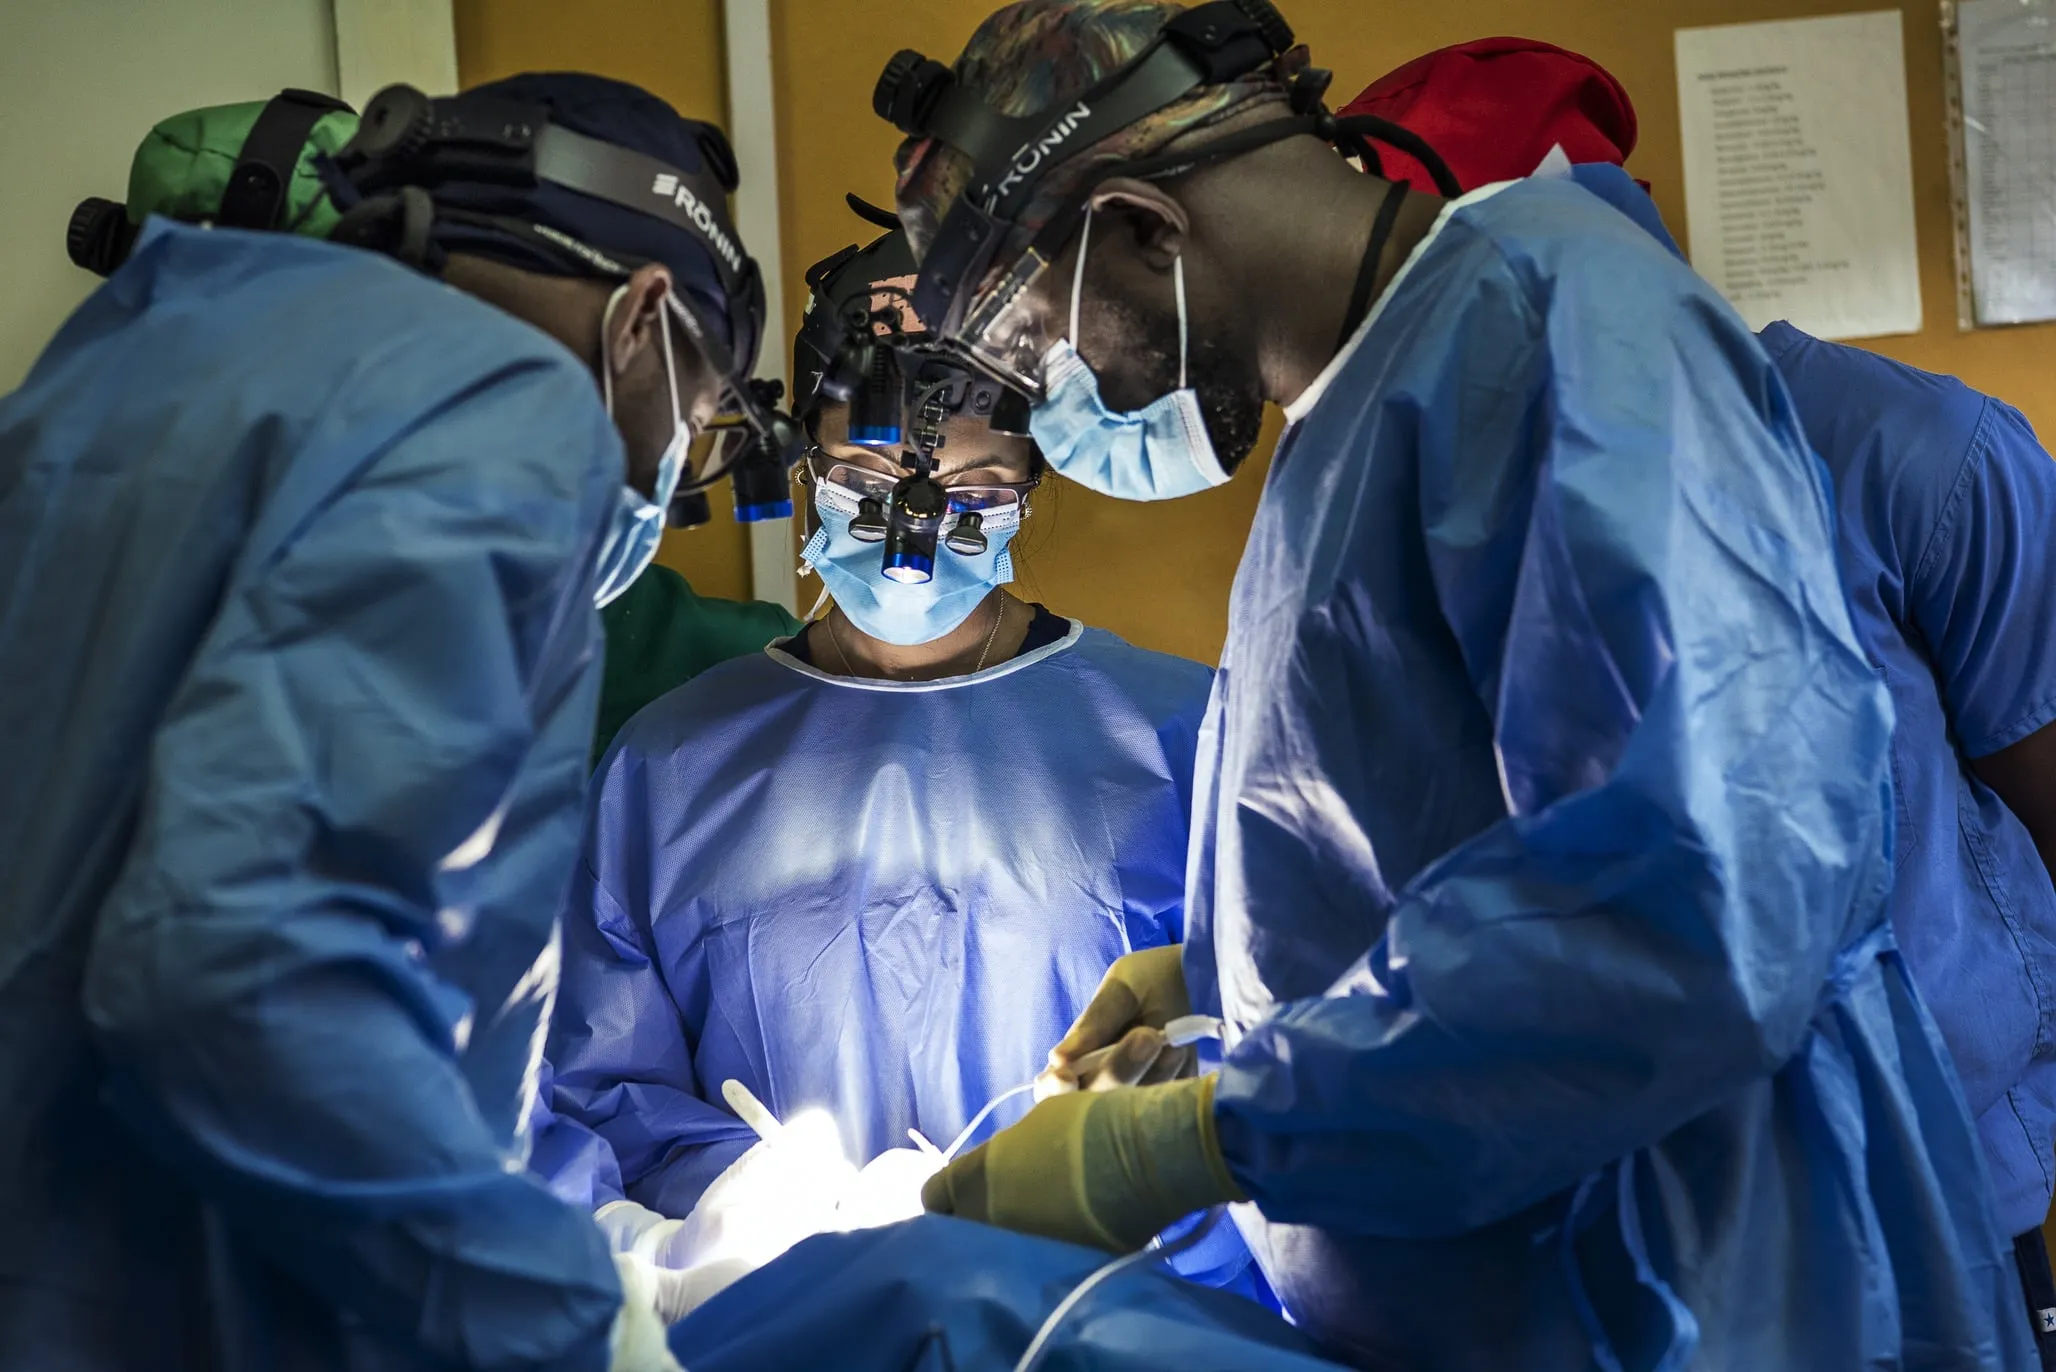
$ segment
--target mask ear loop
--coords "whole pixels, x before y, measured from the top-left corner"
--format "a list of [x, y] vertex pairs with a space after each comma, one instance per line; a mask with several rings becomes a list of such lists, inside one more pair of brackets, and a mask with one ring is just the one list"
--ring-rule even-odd
[[1180, 350], [1180, 366], [1179, 391], [1187, 390], [1188, 323], [1182, 263], [1182, 252], [1174, 260], [1174, 289], [1176, 301]]
[[660, 330], [667, 374], [667, 383], [674, 422], [674, 435], [688, 428], [680, 407], [677, 377], [669, 314], [672, 309], [683, 309], [673, 301], [667, 290], [664, 309], [659, 312], [658, 326]]
[[[614, 409], [611, 359], [609, 352], [610, 325], [612, 314], [629, 289], [627, 283], [622, 283], [610, 296], [603, 310], [600, 346], [604, 406], [611, 418]], [[660, 315], [659, 326], [666, 365], [667, 384], [674, 421], [674, 433], [687, 427], [680, 408], [675, 359], [667, 310]], [[666, 305], [670, 308], [679, 308], [672, 301], [667, 292]]]
[[1078, 259], [1075, 265], [1069, 313], [1069, 326], [1068, 337], [1075, 352], [1078, 343], [1080, 308], [1080, 295], [1089, 239], [1090, 226], [1095, 207], [1088, 204], [1080, 234]]
[[612, 293], [603, 309], [600, 349], [604, 407], [609, 416], [613, 415], [613, 392], [611, 360], [609, 346], [611, 316], [628, 289], [627, 284], [623, 283]]

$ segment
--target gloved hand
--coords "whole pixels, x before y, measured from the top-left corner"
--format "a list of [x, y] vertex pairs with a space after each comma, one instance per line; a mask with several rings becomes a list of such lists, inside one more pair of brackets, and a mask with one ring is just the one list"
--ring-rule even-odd
[[666, 1326], [675, 1323], [735, 1280], [754, 1269], [755, 1264], [743, 1258], [701, 1254], [695, 1263], [681, 1240], [686, 1221], [668, 1218], [633, 1201], [619, 1200], [601, 1206], [593, 1215], [617, 1255], [632, 1256], [652, 1280], [649, 1294], [656, 1316]]
[[623, 1303], [611, 1329], [609, 1372], [683, 1372], [668, 1349], [665, 1325], [656, 1312], [654, 1272], [645, 1261], [628, 1254], [616, 1254], [614, 1260], [623, 1290]]
[[668, 1218], [631, 1201], [615, 1201], [601, 1207], [594, 1214], [618, 1259], [633, 1259], [648, 1278], [641, 1296], [665, 1325], [673, 1323], [736, 1280], [784, 1253], [789, 1247], [812, 1234], [844, 1228], [836, 1207], [857, 1180], [857, 1169], [843, 1157], [833, 1121], [823, 1113], [813, 1112], [795, 1118], [772, 1138], [754, 1145], [712, 1181], [686, 1219]]
[[1169, 1081], [1190, 1074], [1197, 1062], [1194, 1048], [1169, 1046], [1161, 1031], [1170, 1021], [1191, 1013], [1182, 970], [1182, 945], [1174, 944], [1130, 953], [1114, 961], [1089, 1004], [1049, 1055], [1049, 1067], [1037, 1078], [1036, 1100], [1076, 1090], [1097, 1091]]
[[657, 1317], [666, 1327], [679, 1321], [731, 1284], [755, 1270], [753, 1264], [738, 1258], [712, 1259], [685, 1271], [656, 1267], [651, 1269], [654, 1277], [653, 1303]]
[[881, 1226], [917, 1217], [923, 1212], [922, 1187], [943, 1165], [940, 1153], [895, 1147], [877, 1156], [861, 1170], [839, 1201], [837, 1215], [839, 1229], [849, 1230]]
[[677, 1226], [680, 1222], [666, 1217], [635, 1202], [623, 1199], [602, 1204], [594, 1213], [593, 1218], [608, 1239], [610, 1251], [619, 1254], [634, 1252], [638, 1243], [654, 1231]]
[[1036, 1105], [1021, 1121], [952, 1162], [925, 1185], [922, 1198], [928, 1210], [1118, 1252], [1136, 1250], [1171, 1222], [1208, 1205], [1244, 1199], [1221, 1159], [1213, 1115], [1213, 1074], [1150, 1086], [1055, 1096]]
[[659, 1268], [685, 1269], [718, 1259], [742, 1259], [753, 1269], [773, 1260], [803, 1238], [839, 1228], [835, 1209], [858, 1173], [844, 1156], [834, 1122], [823, 1112], [808, 1112], [787, 1123], [775, 1137], [755, 1144], [712, 1182], [680, 1226], [658, 1238], [641, 1240], [641, 1248]]

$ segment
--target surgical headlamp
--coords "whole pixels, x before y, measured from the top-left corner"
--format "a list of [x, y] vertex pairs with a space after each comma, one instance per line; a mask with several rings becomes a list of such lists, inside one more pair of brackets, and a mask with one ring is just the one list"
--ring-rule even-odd
[[1113, 176], [1159, 179], [1232, 158], [1297, 134], [1313, 134], [1372, 164], [1367, 134], [1413, 154], [1429, 170], [1443, 196], [1462, 193], [1445, 164], [1419, 136], [1376, 116], [1333, 117], [1321, 102], [1332, 73], [1306, 66], [1289, 80], [1289, 116], [1234, 131], [1195, 149], [1110, 164], [1076, 188], [1063, 207], [1017, 251], [1022, 216], [1050, 170], [1120, 130], [1203, 89], [1243, 78], [1274, 64], [1294, 47], [1293, 31], [1270, 0], [1211, 0], [1175, 14], [1136, 58], [1077, 97], [1037, 115], [1013, 118], [995, 112], [980, 89], [960, 83], [951, 69], [908, 48], [890, 59], [874, 90], [874, 110], [910, 137], [935, 139], [966, 157], [974, 169], [966, 189], [947, 210], [919, 272], [911, 303], [941, 346], [1028, 397], [1040, 399], [1043, 341], [1025, 307], [1024, 294], [1071, 238], [1098, 183]]
[[[848, 440], [852, 445], [893, 452], [905, 473], [885, 496], [864, 495], [849, 527], [852, 538], [882, 544], [880, 574], [910, 585], [931, 579], [938, 542], [958, 555], [974, 556], [985, 551], [984, 516], [976, 510], [954, 510], [952, 494], [934, 478], [935, 454], [944, 445], [943, 424], [956, 417], [983, 418], [995, 433], [1025, 438], [1029, 408], [1024, 397], [939, 349], [918, 320], [905, 287], [881, 284], [915, 278], [915, 266], [903, 235], [897, 229], [862, 249], [852, 246], [808, 270], [811, 304], [794, 351], [799, 413], [811, 419], [825, 402], [848, 405]], [[893, 225], [890, 214], [850, 197], [853, 208], [868, 221]]]
[[[383, 89], [367, 104], [356, 136], [321, 168], [343, 218], [330, 237], [388, 253], [424, 272], [439, 273], [447, 256], [435, 233], [438, 227], [507, 242], [583, 275], [623, 280], [646, 260], [606, 252], [554, 227], [515, 216], [465, 209], [436, 199], [444, 186], [502, 186], [517, 190], [551, 184], [664, 222], [698, 239], [715, 270], [723, 297], [761, 338], [764, 315], [763, 283], [757, 264], [743, 249], [725, 206], [739, 180], [732, 151], [716, 128], [702, 131], [700, 170], [687, 171], [641, 153], [575, 132], [552, 121], [548, 108], [487, 95], [432, 99], [408, 85]], [[750, 378], [752, 359], [735, 354], [692, 293], [678, 290], [671, 315], [722, 381], [721, 406], [695, 470], [682, 477], [666, 514], [669, 525], [688, 528], [711, 518], [705, 492], [733, 475], [737, 520], [745, 522], [791, 515], [788, 476], [806, 449], [803, 431], [777, 407], [783, 391], [778, 383]]]

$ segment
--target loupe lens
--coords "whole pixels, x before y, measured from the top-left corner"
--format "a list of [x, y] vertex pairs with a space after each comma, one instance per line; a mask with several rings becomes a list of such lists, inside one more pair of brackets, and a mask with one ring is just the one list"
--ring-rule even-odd
[[676, 529], [686, 529], [704, 526], [712, 520], [711, 507], [705, 492], [685, 491], [674, 495], [668, 507], [666, 521], [668, 527]]
[[944, 538], [944, 543], [953, 552], [963, 556], [981, 556], [989, 547], [988, 541], [982, 530], [983, 516], [974, 512], [968, 512], [961, 515]]
[[884, 541], [890, 535], [883, 502], [867, 497], [860, 500], [858, 514], [852, 519], [850, 534], [856, 540], [867, 543]]

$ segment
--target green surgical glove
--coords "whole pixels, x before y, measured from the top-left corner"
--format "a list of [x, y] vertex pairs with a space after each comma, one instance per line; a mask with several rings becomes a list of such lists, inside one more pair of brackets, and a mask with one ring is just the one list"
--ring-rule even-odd
[[1220, 1156], [1213, 1115], [1213, 1075], [1148, 1086], [1055, 1096], [1036, 1105], [1022, 1120], [953, 1162], [926, 1183], [922, 1198], [927, 1210], [1118, 1252], [1137, 1250], [1170, 1223], [1208, 1205], [1244, 1199]]
[[1197, 1058], [1190, 1047], [1168, 1047], [1160, 1031], [1171, 1021], [1191, 1013], [1182, 968], [1182, 945], [1175, 944], [1128, 953], [1112, 964], [1090, 1002], [1049, 1055], [1049, 1065], [1038, 1085], [1038, 1097], [1074, 1089], [1095, 1090], [1160, 1083], [1191, 1074]]

